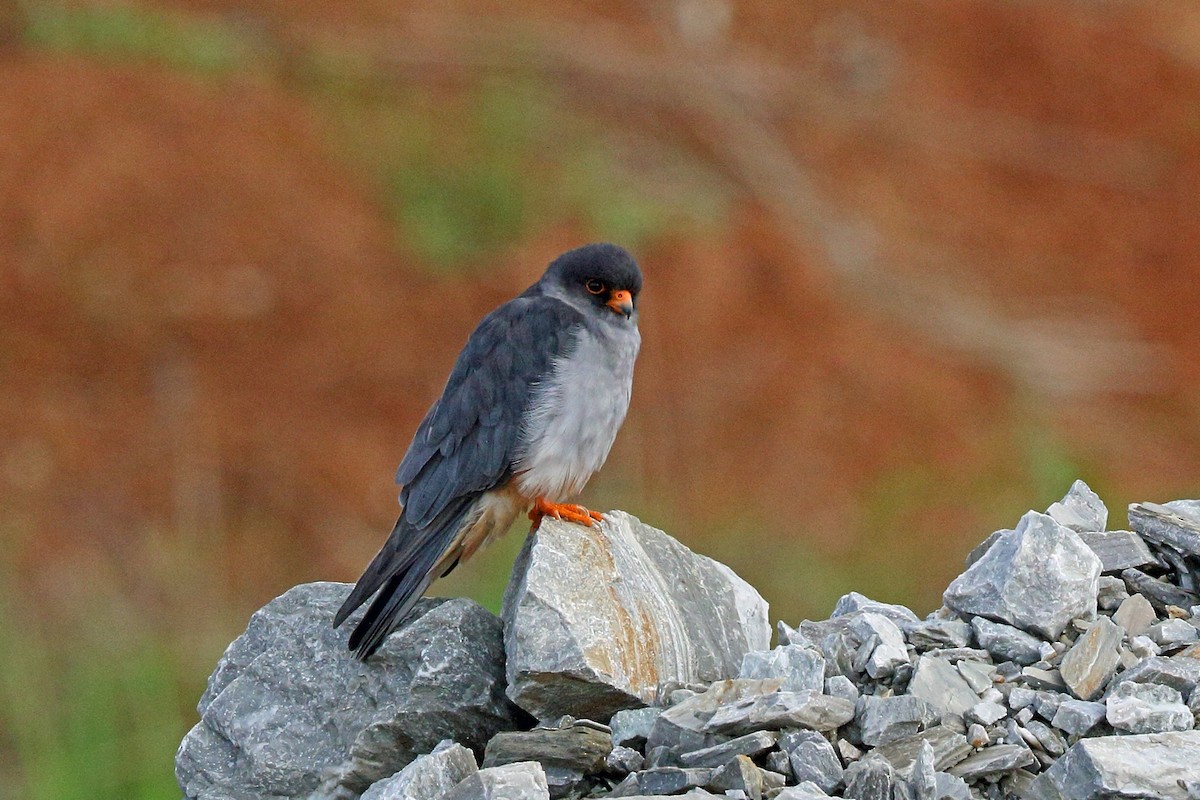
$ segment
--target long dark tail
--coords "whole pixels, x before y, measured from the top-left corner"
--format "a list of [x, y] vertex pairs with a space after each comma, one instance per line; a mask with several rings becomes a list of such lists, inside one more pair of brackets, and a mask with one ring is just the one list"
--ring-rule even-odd
[[368, 566], [335, 616], [333, 624], [337, 627], [373, 594], [378, 593], [349, 637], [348, 646], [361, 659], [366, 660], [380, 647], [387, 635], [399, 626], [436, 576], [430, 574], [434, 566], [458, 536], [465, 518], [477, 499], [475, 494], [455, 500], [426, 526], [419, 529], [409, 523], [402, 512], [386, 542]]

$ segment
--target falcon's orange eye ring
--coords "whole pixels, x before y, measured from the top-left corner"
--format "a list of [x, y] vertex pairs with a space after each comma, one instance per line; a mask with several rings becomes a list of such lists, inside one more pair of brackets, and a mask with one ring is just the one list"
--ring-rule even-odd
[[602, 294], [606, 289], [605, 284], [601, 281], [597, 279], [590, 279], [585, 282], [585, 287], [589, 293], [596, 295]]

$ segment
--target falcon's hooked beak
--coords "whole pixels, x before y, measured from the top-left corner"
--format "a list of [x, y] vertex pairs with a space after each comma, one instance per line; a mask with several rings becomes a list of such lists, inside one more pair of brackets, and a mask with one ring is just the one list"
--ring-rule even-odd
[[631, 294], [628, 290], [616, 290], [611, 292], [610, 297], [606, 305], [615, 312], [621, 314], [628, 319], [630, 318], [634, 309], [633, 300]]

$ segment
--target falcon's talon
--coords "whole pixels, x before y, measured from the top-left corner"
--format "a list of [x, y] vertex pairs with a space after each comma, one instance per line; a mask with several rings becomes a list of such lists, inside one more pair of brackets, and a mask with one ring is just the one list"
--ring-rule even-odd
[[581, 505], [553, 503], [539, 497], [534, 503], [529, 513], [529, 517], [533, 522], [532, 530], [536, 531], [544, 517], [549, 516], [559, 520], [589, 527], [593, 525], [593, 522], [603, 521], [603, 515], [599, 512], [592, 511]]

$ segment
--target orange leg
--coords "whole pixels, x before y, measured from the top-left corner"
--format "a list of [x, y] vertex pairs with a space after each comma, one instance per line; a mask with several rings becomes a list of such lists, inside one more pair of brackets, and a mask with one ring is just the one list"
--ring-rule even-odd
[[533, 521], [532, 530], [536, 531], [540, 525], [543, 518], [548, 516], [565, 521], [590, 527], [594, 521], [603, 521], [603, 514], [590, 510], [580, 505], [551, 503], [544, 498], [539, 497], [534, 502], [528, 516]]

